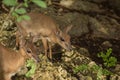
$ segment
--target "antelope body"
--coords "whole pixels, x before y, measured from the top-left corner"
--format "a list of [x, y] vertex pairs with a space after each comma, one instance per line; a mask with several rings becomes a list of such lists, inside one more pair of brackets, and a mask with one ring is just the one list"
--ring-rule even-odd
[[[58, 26], [53, 19], [45, 15], [39, 13], [33, 12], [26, 14], [29, 15], [31, 19], [29, 20], [22, 20], [22, 21], [17, 23], [17, 25], [19, 28], [20, 29], [23, 31], [25, 37], [26, 36], [29, 34], [31, 34], [33, 37], [34, 35], [33, 42], [39, 39], [40, 37], [42, 40], [45, 51], [45, 55], [47, 56], [47, 51], [49, 46], [50, 53], [49, 57], [52, 58], [52, 56], [51, 43], [56, 43], [63, 47], [65, 49], [69, 51], [72, 49], [71, 46], [70, 40], [70, 36], [67, 34], [69, 30], [70, 30], [72, 26], [66, 27], [67, 28], [63, 30], [65, 31], [61, 31]], [[51, 44], [46, 43], [48, 42]]]
[[[11, 77], [20, 70], [20, 69], [24, 64], [26, 60], [28, 57], [28, 56], [34, 58], [37, 62], [38, 60], [38, 56], [37, 58], [36, 54], [33, 49], [35, 49], [32, 44], [28, 43], [23, 44], [25, 45], [21, 44], [20, 43], [20, 48], [18, 52], [15, 51], [5, 47], [6, 46], [4, 46], [0, 44], [0, 80], [11, 80]], [[31, 53], [30, 51], [31, 49]]]

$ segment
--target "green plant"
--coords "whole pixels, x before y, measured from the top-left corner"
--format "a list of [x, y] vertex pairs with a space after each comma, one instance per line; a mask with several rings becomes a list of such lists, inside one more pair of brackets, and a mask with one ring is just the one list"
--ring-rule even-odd
[[80, 71], [83, 71], [88, 69], [88, 65], [87, 64], [83, 64], [74, 68], [74, 73], [76, 73]]
[[24, 19], [25, 20], [30, 20], [30, 17], [27, 15], [25, 14], [27, 13], [26, 9], [28, 8], [29, 4], [29, 3], [33, 3], [39, 6], [39, 7], [46, 8], [47, 6], [45, 2], [46, 1], [40, 0], [23, 0], [23, 2], [21, 3], [17, 1], [19, 0], [2, 0], [2, 5], [7, 6], [8, 6], [10, 10], [9, 9], [9, 13], [8, 16], [4, 19], [4, 23], [3, 23], [0, 31], [0, 35], [4, 27], [5, 23], [11, 15], [12, 16], [15, 18], [15, 21], [19, 22]]
[[98, 52], [98, 57], [101, 57], [102, 58], [104, 62], [104, 66], [108, 67], [112, 67], [116, 65], [117, 61], [117, 59], [115, 57], [111, 56], [112, 50], [113, 49], [109, 48], [106, 53], [100, 52], [99, 54]]
[[[22, 4], [26, 7], [28, 7], [28, 3], [32, 2], [39, 6], [39, 7], [46, 8], [47, 7], [45, 2], [42, 0], [24, 0], [24, 2]], [[17, 0], [2, 0], [2, 3], [6, 5], [7, 6], [14, 7], [22, 3], [17, 2], [19, 1]]]
[[108, 69], [103, 69], [103, 68], [95, 64], [91, 66], [88, 65], [90, 64], [83, 64], [81, 65], [80, 65], [74, 68], [73, 70], [75, 74], [79, 72], [82, 72], [86, 70], [91, 72], [96, 73], [97, 77], [97, 80], [102, 80], [103, 76], [109, 75], [113, 73], [107, 70]]
[[32, 77], [30, 76], [34, 75], [36, 69], [36, 65], [34, 61], [32, 59], [28, 59], [30, 60], [27, 60], [26, 66], [30, 68], [30, 70], [24, 75], [27, 77]]
[[91, 68], [92, 71], [93, 69], [93, 72], [97, 73], [97, 80], [100, 80], [104, 77], [102, 76], [106, 76], [111, 74], [113, 73], [107, 70], [108, 69], [103, 69], [103, 68], [97, 65], [93, 65]]
[[28, 7], [30, 2], [31, 2], [39, 6], [39, 7], [46, 8], [47, 7], [44, 1], [40, 0], [24, 0], [23, 3], [19, 3], [18, 0], [3, 0], [2, 3], [7, 6], [11, 7], [11, 12], [9, 13], [13, 14], [11, 15], [15, 17], [18, 22], [24, 19], [27, 20], [28, 20], [31, 18], [28, 16], [24, 14], [27, 13], [26, 8]]

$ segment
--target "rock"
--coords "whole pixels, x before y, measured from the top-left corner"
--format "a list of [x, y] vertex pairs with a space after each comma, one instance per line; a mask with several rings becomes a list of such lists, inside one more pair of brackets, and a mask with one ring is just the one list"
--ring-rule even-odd
[[85, 80], [93, 80], [91, 76], [87, 76], [86, 75]]
[[69, 32], [70, 35], [73, 36], [80, 36], [89, 32], [87, 25], [88, 25], [88, 19], [89, 21], [88, 16], [83, 15], [85, 14], [71, 13], [67, 13], [61, 16], [57, 16], [55, 17], [57, 22], [60, 26], [60, 27], [62, 30], [67, 26], [71, 25], [72, 23], [73, 26], [71, 30]]
[[[51, 17], [55, 19], [55, 20], [59, 25], [62, 30], [67, 26], [71, 25], [72, 24], [73, 26], [70, 32], [68, 33], [72, 36], [80, 37], [81, 36], [88, 34], [93, 37], [101, 38], [114, 39], [120, 39], [120, 27], [119, 27], [120, 25], [117, 19], [113, 17], [111, 17], [113, 15], [108, 13], [104, 10], [106, 9], [102, 9], [101, 10], [100, 5], [96, 4], [97, 3], [103, 4], [101, 3], [105, 2], [109, 0], [61, 0], [60, 3], [60, 4], [65, 4], [63, 3], [64, 1], [66, 6], [67, 5], [72, 5], [68, 8], [70, 8], [70, 10], [65, 8], [57, 7], [59, 8], [58, 10], [54, 9], [50, 9], [54, 7], [52, 7], [50, 8], [49, 6], [49, 10], [47, 9], [46, 11]], [[116, 16], [119, 20], [119, 16], [115, 15]], [[111, 16], [108, 16], [108, 14], [111, 15]], [[57, 11], [59, 12], [56, 12]]]
[[[97, 19], [91, 17], [89, 20], [91, 21], [89, 21], [90, 23], [90, 28], [92, 32], [91, 31], [92, 34], [91, 35], [95, 37], [99, 37], [107, 39], [120, 39], [120, 34], [119, 36], [120, 30], [120, 26], [119, 28], [120, 25], [117, 21], [110, 18], [108, 18], [109, 20], [106, 19], [105, 16], [99, 16], [99, 18]], [[102, 20], [99, 19], [103, 18], [102, 19]]]
[[96, 66], [96, 63], [92, 61], [87, 65], [90, 67], [90, 68], [94, 66], [95, 64]]
[[120, 75], [120, 64], [117, 64], [115, 67], [115, 72]]
[[116, 75], [111, 75], [110, 78], [110, 80], [120, 80], [120, 76], [115, 74]]
[[98, 5], [97, 4], [86, 1], [82, 0], [61, 0], [60, 3], [61, 5], [74, 10], [87, 12], [91, 12], [98, 11], [96, 12], [101, 11]]
[[60, 5], [67, 7], [70, 7], [72, 5], [74, 5], [72, 4], [76, 1], [72, 0], [61, 0], [60, 3]]
[[104, 41], [102, 44], [103, 47], [107, 49], [108, 48], [112, 47], [112, 44], [108, 41]]

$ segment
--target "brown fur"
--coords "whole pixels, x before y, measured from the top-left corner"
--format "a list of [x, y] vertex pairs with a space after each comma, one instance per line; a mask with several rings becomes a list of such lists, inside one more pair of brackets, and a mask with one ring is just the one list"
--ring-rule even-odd
[[[25, 62], [28, 57], [35, 58], [36, 54], [34, 50], [35, 49], [33, 45], [33, 44], [26, 42], [28, 43], [23, 44], [22, 42], [19, 47], [20, 47], [18, 51], [17, 52], [8, 48], [7, 48], [4, 46], [0, 44], [0, 80], [11, 80], [11, 78], [15, 73], [19, 71], [22, 66], [23, 66]], [[31, 49], [32, 52], [27, 54], [27, 49]]]
[[68, 32], [71, 28], [73, 26], [66, 27], [66, 30], [65, 28], [64, 32], [59, 29], [59, 27], [53, 19], [45, 15], [38, 13], [37, 13], [32, 12], [27, 15], [29, 15], [31, 19], [29, 20], [24, 20], [20, 22], [17, 23], [18, 28], [21, 29], [24, 34], [24, 36], [26, 36], [31, 33], [32, 36], [34, 36], [33, 41], [35, 41], [39, 38], [43, 39], [42, 40], [45, 51], [45, 55], [47, 56], [47, 51], [49, 46], [50, 53], [50, 56], [48, 57], [52, 58], [51, 44], [48, 45], [47, 42], [53, 43], [57, 43], [65, 49], [69, 51], [71, 50], [70, 37], [68, 34]]

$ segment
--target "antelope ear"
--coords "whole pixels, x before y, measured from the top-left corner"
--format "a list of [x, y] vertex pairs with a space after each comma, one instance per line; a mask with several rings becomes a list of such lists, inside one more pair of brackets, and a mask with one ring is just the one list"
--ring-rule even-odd
[[23, 41], [21, 39], [18, 44], [19, 49], [20, 48], [24, 46]]
[[59, 36], [57, 37], [61, 36], [61, 32], [62, 33], [59, 29], [56, 33], [56, 36]]
[[68, 33], [71, 29], [73, 26], [74, 25], [71, 25], [67, 26], [64, 30], [65, 33]]
[[24, 47], [26, 43], [26, 40], [22, 39], [20, 39], [19, 44], [20, 47]]

